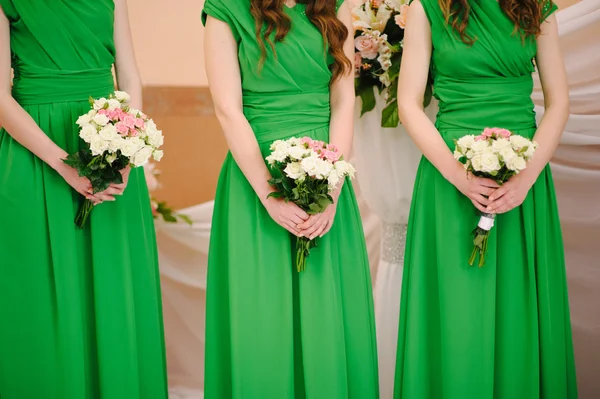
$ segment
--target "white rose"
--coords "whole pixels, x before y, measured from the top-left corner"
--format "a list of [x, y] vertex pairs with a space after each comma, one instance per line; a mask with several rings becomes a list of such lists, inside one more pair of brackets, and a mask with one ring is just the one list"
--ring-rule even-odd
[[130, 159], [131, 163], [135, 166], [137, 167], [142, 166], [148, 162], [153, 153], [153, 149], [149, 146], [144, 146], [137, 152], [135, 154], [132, 159]]
[[99, 99], [94, 101], [93, 108], [93, 109], [97, 111], [97, 110], [104, 109], [108, 102], [109, 101], [105, 98], [101, 98]]
[[300, 181], [304, 180], [306, 175], [300, 162], [292, 162], [288, 164], [284, 170], [285, 174], [290, 178], [294, 180], [298, 180]]
[[526, 162], [524, 158], [519, 156], [517, 156], [509, 162], [506, 165], [509, 170], [513, 170], [514, 171], [519, 172], [525, 169], [526, 167]]
[[482, 156], [481, 154], [477, 154], [473, 156], [471, 160], [471, 165], [474, 171], [481, 171], [482, 169]]
[[98, 114], [93, 117], [93, 120], [97, 125], [102, 126], [106, 126], [109, 122], [110, 121], [108, 117], [106, 115], [102, 114]]
[[355, 170], [356, 171], [352, 164], [342, 160], [339, 161], [337, 161], [334, 165], [335, 169], [341, 177], [345, 176], [349, 176], [354, 179]]
[[87, 114], [81, 116], [77, 119], [76, 124], [83, 128], [84, 125], [88, 125], [91, 121], [92, 119], [92, 115], [90, 115], [91, 112]]
[[98, 135], [94, 135], [91, 139], [90, 144], [90, 149], [92, 153], [92, 155], [96, 156], [97, 155], [101, 155], [102, 153], [108, 149], [108, 142], [103, 139]]
[[289, 148], [289, 154], [291, 158], [297, 160], [301, 160], [305, 157], [309, 155], [312, 151], [308, 149], [301, 145], [296, 145]]
[[333, 165], [329, 162], [321, 159], [320, 158], [318, 163], [317, 161], [316, 170], [316, 177], [319, 179], [327, 179], [329, 175], [333, 169]]
[[165, 153], [161, 150], [155, 150], [152, 155], [155, 161], [159, 162], [162, 158], [164, 154]]
[[93, 125], [89, 124], [88, 124], [81, 127], [81, 132], [80, 130], [79, 137], [82, 139], [87, 143], [90, 143], [92, 137], [97, 135], [97, 130]]
[[103, 128], [99, 131], [99, 135], [105, 140], [110, 141], [118, 137], [119, 137], [119, 135], [114, 125], [110, 124]]
[[509, 140], [505, 138], [501, 138], [494, 140], [492, 143], [492, 147], [495, 151], [499, 152], [501, 150], [505, 148], [511, 148], [511, 144]]
[[302, 158], [301, 163], [302, 167], [307, 174], [311, 176], [315, 176], [317, 173], [317, 165], [320, 160], [318, 157], [312, 156], [308, 156], [310, 157]]
[[490, 147], [488, 141], [482, 140], [478, 140], [480, 141], [475, 140], [471, 146], [471, 150], [472, 150], [474, 154], [480, 154]]
[[536, 142], [532, 142], [528, 147], [524, 154], [524, 156], [528, 159], [532, 158], [536, 150], [538, 145]]
[[510, 142], [513, 148], [513, 149], [518, 150], [524, 147], [529, 146], [531, 142], [527, 139], [521, 136], [517, 135], [512, 135], [510, 138]]
[[130, 158], [144, 146], [144, 143], [138, 138], [136, 137], [135, 137], [124, 140], [121, 146], [121, 151], [123, 155]]
[[499, 152], [499, 154], [505, 164], [507, 164], [513, 160], [517, 155], [510, 145], [509, 147], [502, 148]]
[[457, 139], [457, 146], [460, 148], [461, 152], [465, 153], [475, 142], [475, 136], [473, 135], [462, 136], [458, 141]]
[[117, 137], [112, 139], [108, 144], [108, 150], [113, 153], [118, 152], [116, 151], [121, 150], [127, 140], [124, 139], [119, 136]]
[[121, 102], [116, 99], [111, 99], [109, 100], [108, 101], [108, 109], [114, 109], [121, 108]]
[[328, 182], [330, 190], [334, 190], [338, 184], [341, 179], [341, 178], [337, 170], [333, 169], [330, 173], [328, 177]]
[[486, 151], [481, 154], [481, 171], [488, 173], [499, 171], [501, 167], [498, 157], [494, 152], [490, 151]]
[[266, 157], [266, 161], [271, 165], [275, 164], [277, 162], [284, 162], [287, 157], [287, 152], [282, 151], [278, 149], [274, 150], [269, 156]]
[[120, 101], [121, 102], [129, 102], [130, 100], [130, 95], [127, 93], [123, 91], [115, 91], [114, 95], [115, 95], [116, 100]]
[[457, 161], [461, 159], [463, 156], [464, 158], [464, 154], [459, 151], [458, 149], [459, 148], [455, 149], [454, 154], [453, 152], [454, 157]]
[[386, 87], [389, 87], [391, 84], [391, 80], [389, 75], [387, 72], [379, 76], [379, 79], [382, 84]]
[[162, 131], [157, 130], [153, 132], [154, 133], [148, 135], [148, 143], [154, 147], [157, 148], [163, 145], [164, 141], [164, 138], [162, 134]]

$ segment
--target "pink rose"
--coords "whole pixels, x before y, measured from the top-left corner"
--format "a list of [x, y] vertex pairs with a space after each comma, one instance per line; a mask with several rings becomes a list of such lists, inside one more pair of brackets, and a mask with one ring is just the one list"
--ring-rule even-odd
[[143, 119], [141, 118], [136, 118], [135, 123], [136, 124], [134, 124], [136, 128], [143, 128], [145, 123]]
[[378, 54], [378, 45], [371, 37], [365, 36], [360, 36], [355, 39], [355, 46], [358, 51], [363, 58], [369, 59], [373, 59], [377, 58]]
[[309, 148], [312, 148], [313, 144], [313, 140], [309, 137], [303, 137], [300, 139], [300, 143], [306, 145], [308, 149]]
[[127, 114], [122, 118], [122, 121], [127, 127], [131, 129], [135, 128], [135, 123], [136, 119], [134, 116]]
[[407, 4], [403, 4], [400, 8], [400, 14], [396, 15], [395, 18], [395, 22], [400, 28], [404, 29], [406, 25], [408, 14], [410, 8]]
[[328, 150], [325, 150], [323, 153], [323, 159], [333, 162], [337, 162], [339, 160], [340, 156], [337, 152]]
[[108, 111], [107, 117], [108, 116], [112, 121], [116, 121], [120, 119], [120, 113], [117, 111], [120, 111], [120, 109], [115, 109]]
[[115, 124], [116, 130], [117, 128], [118, 133], [124, 136], [128, 134], [129, 130], [129, 129], [123, 122], [119, 122]]
[[103, 115], [107, 115], [108, 117], [109, 111], [106, 109], [101, 109], [97, 111], [97, 113]]

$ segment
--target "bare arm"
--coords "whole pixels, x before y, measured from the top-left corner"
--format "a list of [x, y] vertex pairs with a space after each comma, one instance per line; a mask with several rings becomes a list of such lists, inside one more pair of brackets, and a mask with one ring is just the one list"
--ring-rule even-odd
[[538, 50], [536, 60], [544, 96], [545, 113], [533, 139], [540, 144], [535, 154], [524, 173], [530, 176], [534, 181], [550, 160], [558, 145], [569, 116], [569, 92], [566, 72], [560, 48], [557, 23], [555, 15], [551, 15], [542, 25], [542, 31], [537, 40]]
[[[354, 110], [355, 98], [353, 68], [350, 68], [346, 73], [331, 84], [330, 93], [331, 112], [330, 129], [330, 142], [336, 146], [347, 160], [351, 151], [353, 139], [354, 119]], [[354, 29], [352, 25], [352, 22], [348, 0], [339, 8], [338, 17], [346, 26], [349, 32], [348, 38], [344, 45], [344, 52], [350, 61], [354, 62], [354, 44], [352, 33]]]
[[535, 134], [534, 139], [540, 145], [525, 170], [505, 184], [490, 197], [489, 212], [504, 213], [518, 206], [522, 203], [541, 172], [546, 166], [557, 148], [569, 115], [569, 95], [566, 71], [560, 49], [557, 23], [555, 15], [551, 15], [541, 26], [541, 34], [537, 39], [538, 50], [536, 60], [544, 94], [545, 112], [541, 122]]
[[61, 168], [64, 164], [62, 161], [68, 154], [51, 140], [39, 127], [31, 117], [13, 98], [11, 92], [11, 61], [10, 38], [10, 27], [9, 22], [0, 6], [0, 123], [14, 139], [45, 162], [55, 169]]
[[450, 150], [433, 124], [423, 110], [424, 93], [426, 88], [432, 51], [432, 42], [430, 25], [420, 1], [414, 1], [410, 7], [410, 17], [407, 22], [404, 40], [403, 54], [399, 78], [398, 93], [399, 116], [402, 123], [415, 143], [425, 156], [449, 182], [469, 198], [477, 208], [483, 211], [489, 202], [485, 196], [490, 195], [497, 186], [492, 180], [473, 177], [468, 178], [462, 165], [455, 160]]
[[308, 217], [302, 210], [292, 203], [287, 203], [267, 197], [275, 189], [267, 183], [272, 176], [266, 165], [251, 127], [243, 113], [242, 90], [241, 78], [238, 59], [238, 48], [233, 33], [227, 23], [209, 16], [207, 20], [204, 39], [205, 59], [207, 75], [216, 113], [225, 135], [231, 154], [255, 192], [274, 220], [292, 233], [298, 233], [296, 226]]
[[115, 20], [114, 39], [116, 51], [115, 64], [115, 69], [119, 90], [126, 91], [131, 97], [131, 104], [133, 108], [142, 109], [142, 85], [133, 47], [126, 0], [115, 0]]
[[75, 169], [68, 166], [62, 161], [68, 154], [51, 140], [40, 128], [32, 118], [13, 98], [11, 92], [11, 60], [10, 37], [10, 24], [1, 7], [0, 8], [0, 124], [11, 136], [15, 140], [59, 173], [72, 188], [87, 198], [95, 200], [95, 197], [91, 195], [91, 185], [88, 179], [79, 177]]

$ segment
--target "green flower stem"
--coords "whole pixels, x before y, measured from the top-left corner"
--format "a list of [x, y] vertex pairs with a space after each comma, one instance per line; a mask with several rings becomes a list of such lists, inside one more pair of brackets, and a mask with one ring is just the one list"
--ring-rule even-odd
[[85, 225], [94, 206], [93, 202], [87, 199], [86, 199], [82, 205], [80, 207], [75, 219], [75, 223], [78, 228], [82, 229]]

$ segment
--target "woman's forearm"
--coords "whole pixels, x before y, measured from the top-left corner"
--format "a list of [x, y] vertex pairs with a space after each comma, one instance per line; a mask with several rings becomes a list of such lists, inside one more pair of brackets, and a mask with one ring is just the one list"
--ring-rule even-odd
[[569, 115], [569, 111], [568, 100], [564, 100], [564, 104], [557, 103], [548, 107], [545, 112], [541, 122], [533, 138], [539, 145], [533, 157], [529, 163], [527, 168], [521, 173], [531, 177], [534, 182], [542, 171], [550, 161], [558, 146]]
[[119, 90], [127, 92], [131, 98], [131, 107], [139, 110], [143, 110], [143, 99], [141, 78], [140, 78], [139, 74], [132, 74], [132, 76], [126, 76], [124, 75], [120, 76], [117, 72], [117, 81]]
[[268, 194], [276, 190], [268, 184], [268, 180], [272, 177], [270, 172], [261, 153], [259, 146], [250, 125], [245, 117], [242, 113], [235, 113], [226, 115], [217, 113], [220, 123], [225, 134], [225, 137], [232, 155], [237, 164], [259, 198], [263, 203], [267, 198]]
[[332, 102], [331, 108], [330, 131], [330, 135], [329, 142], [337, 147], [339, 151], [343, 155], [345, 159], [349, 159], [352, 148], [354, 131], [354, 96], [341, 99], [336, 102]]
[[57, 145], [44, 133], [27, 112], [16, 102], [10, 94], [0, 94], [0, 124], [15, 140], [34, 154], [54, 169], [56, 170], [64, 164], [62, 160], [69, 154]]
[[463, 168], [454, 158], [452, 153], [431, 121], [419, 105], [410, 101], [403, 101], [399, 98], [399, 113], [400, 119], [404, 127], [416, 145], [427, 159], [432, 163], [445, 179], [453, 183], [457, 172], [464, 172]]

